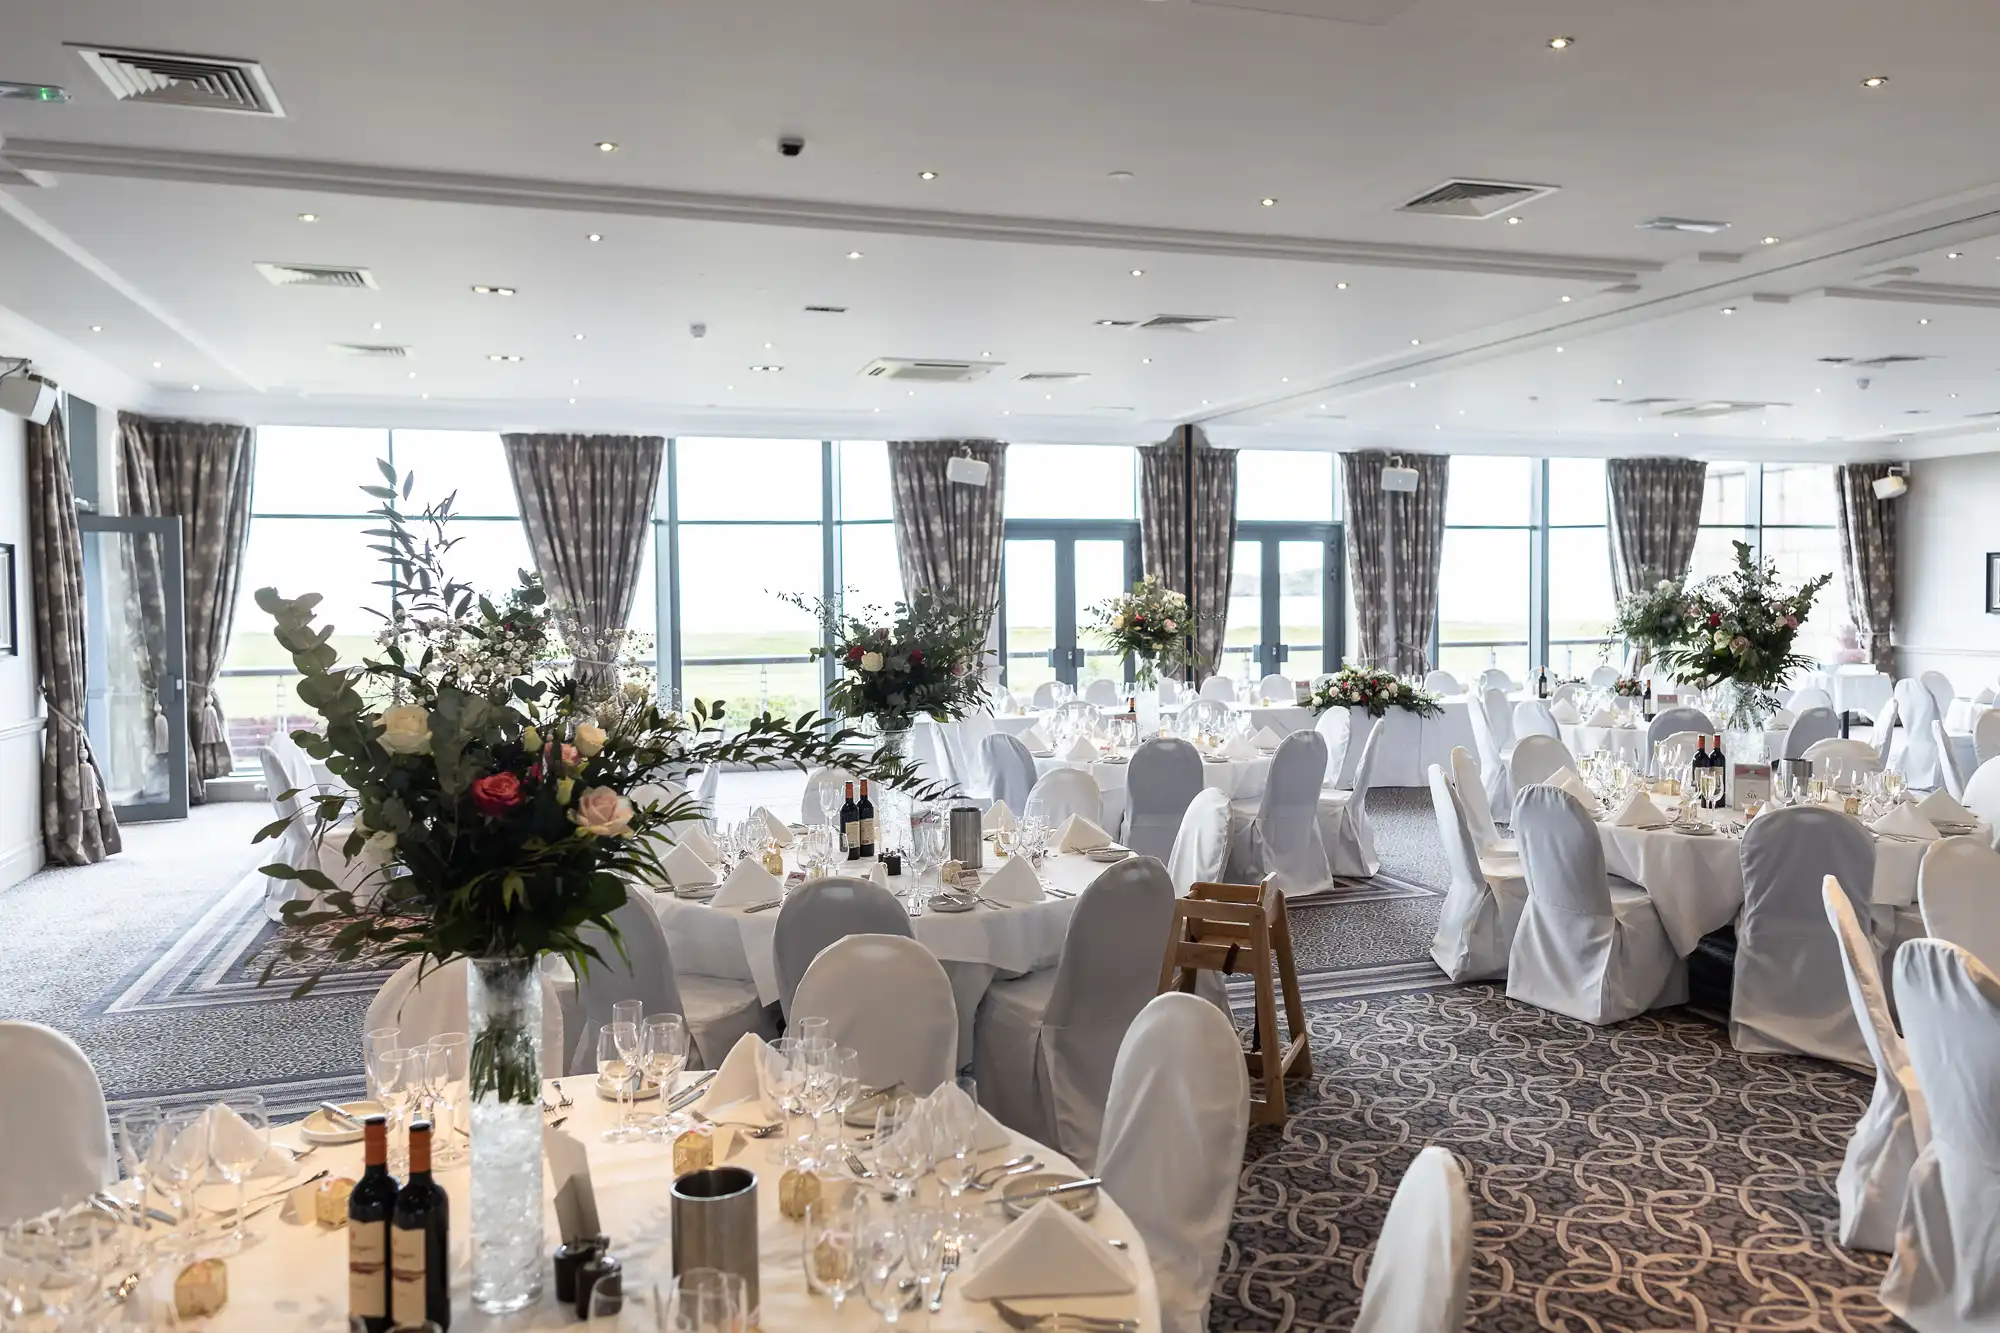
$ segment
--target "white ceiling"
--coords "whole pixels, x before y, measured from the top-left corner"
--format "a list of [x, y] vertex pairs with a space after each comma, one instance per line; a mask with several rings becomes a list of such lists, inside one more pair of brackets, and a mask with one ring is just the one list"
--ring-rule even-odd
[[[1986, 0], [1677, 0], [1254, 0], [1255, 5], [1387, 17], [1361, 24], [1190, 0], [606, 0], [588, 8], [496, 0], [271, 7], [242, 0], [72, 0], [8, 15], [0, 78], [66, 84], [68, 106], [0, 102], [0, 163], [30, 175], [0, 189], [0, 331], [38, 326], [46, 348], [145, 383], [152, 408], [260, 421], [353, 421], [759, 433], [988, 434], [1021, 439], [1146, 440], [1192, 420], [1231, 444], [1847, 457], [1992, 449], [2000, 325], [2000, 146], [1980, 130], [2000, 113], [2000, 29]], [[275, 119], [116, 103], [65, 42], [92, 42], [261, 60], [287, 114]], [[1509, 223], [1401, 215], [1394, 206], [1454, 175], [1561, 186]], [[978, 383], [905, 389], [858, 376], [876, 356], [983, 358], [1003, 365]], [[280, 291], [252, 269], [257, 260], [366, 265], [380, 291]], [[1234, 317], [1198, 336], [1099, 327], [1161, 313]], [[1732, 222], [1714, 237], [1636, 230], [1660, 213]], [[408, 363], [341, 358], [332, 342], [406, 343]], [[1687, 420], [1661, 410], [1719, 400], [1784, 406]], [[1821, 356], [1933, 356], [1876, 372], [1825, 365]], [[1021, 383], [1028, 371], [1087, 371], [1076, 384]], [[775, 150], [783, 132], [808, 141], [795, 161]], [[512, 299], [473, 295], [478, 283], [518, 288]]]

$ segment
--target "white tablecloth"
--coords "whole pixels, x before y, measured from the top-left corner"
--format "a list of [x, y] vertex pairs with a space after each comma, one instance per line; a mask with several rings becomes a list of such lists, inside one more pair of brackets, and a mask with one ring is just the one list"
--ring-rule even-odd
[[[247, 1249], [227, 1259], [230, 1298], [221, 1312], [199, 1326], [214, 1333], [263, 1333], [280, 1328], [308, 1333], [346, 1333], [348, 1236], [344, 1230], [283, 1221], [281, 1206], [250, 1219]], [[653, 1329], [652, 1309], [640, 1305], [666, 1270], [670, 1248], [668, 1188], [673, 1177], [670, 1148], [653, 1142], [608, 1145], [599, 1136], [615, 1119], [616, 1103], [596, 1096], [591, 1078], [565, 1080], [572, 1102], [565, 1127], [587, 1149], [601, 1222], [625, 1268], [627, 1309], [617, 1329]], [[857, 1293], [836, 1318], [827, 1299], [807, 1293], [802, 1270], [800, 1225], [783, 1219], [778, 1207], [778, 1170], [770, 1163], [774, 1143], [751, 1141], [728, 1164], [748, 1167], [759, 1177], [761, 1328], [767, 1332], [876, 1328], [878, 1318]], [[545, 1294], [531, 1309], [499, 1320], [477, 1313], [469, 1298], [469, 1169], [462, 1165], [435, 1173], [450, 1199], [454, 1332], [597, 1329], [577, 1323], [573, 1307], [557, 1306], [545, 1272]], [[1136, 1291], [1121, 1297], [1062, 1299], [1060, 1309], [1136, 1319], [1143, 1333], [1160, 1329], [1156, 1287], [1143, 1239], [1108, 1194], [1089, 1224], [1099, 1236], [1124, 1240], [1134, 1264]], [[991, 1304], [958, 1299], [951, 1284], [939, 1314], [908, 1316], [913, 1322], [936, 1333], [997, 1327]], [[361, 1176], [361, 1147], [322, 1146], [300, 1164], [300, 1177], [324, 1167], [337, 1177]], [[1006, 1147], [980, 1155], [986, 1164], [1032, 1150], [1051, 1171], [1076, 1171], [1059, 1153], [1017, 1134]], [[558, 1239], [552, 1197], [545, 1202], [545, 1233], [551, 1253]], [[297, 1144], [296, 1129], [275, 1129], [274, 1139]], [[1057, 1308], [1050, 1302], [1022, 1301], [1028, 1310]], [[169, 1290], [171, 1270], [160, 1274], [160, 1291]]]
[[1622, 761], [1634, 767], [1642, 767], [1649, 759], [1646, 730], [1642, 727], [1615, 727], [1559, 724], [1561, 739], [1572, 755], [1580, 761], [1602, 749], [1607, 750], [1614, 760]]
[[[1128, 758], [1126, 763], [1091, 762], [1087, 764], [1058, 758], [1036, 758], [1037, 777], [1059, 768], [1086, 768], [1097, 782], [1101, 796], [1103, 818], [1097, 822], [1115, 837], [1122, 822], [1127, 805], [1127, 778], [1129, 771], [1129, 751], [1120, 751]], [[1249, 802], [1261, 798], [1270, 768], [1270, 757], [1262, 755], [1251, 759], [1220, 762], [1203, 761], [1204, 786], [1222, 790], [1234, 802]]]
[[[1669, 938], [1682, 956], [1692, 953], [1702, 936], [1733, 922], [1742, 905], [1745, 893], [1740, 860], [1741, 836], [1720, 832], [1703, 837], [1663, 830], [1636, 830], [1603, 824], [1600, 829], [1608, 871], [1645, 887], [1653, 900]], [[1908, 906], [1916, 901], [1917, 871], [1929, 844], [1879, 839], [1876, 844], [1876, 874], [1871, 901], [1884, 908]], [[1981, 824], [1981, 836], [1990, 836], [1990, 830]]]
[[1837, 672], [1830, 669], [1822, 669], [1813, 673], [1812, 684], [1829, 692], [1836, 713], [1859, 712], [1874, 718], [1890, 701], [1894, 690], [1894, 679], [1882, 673]]

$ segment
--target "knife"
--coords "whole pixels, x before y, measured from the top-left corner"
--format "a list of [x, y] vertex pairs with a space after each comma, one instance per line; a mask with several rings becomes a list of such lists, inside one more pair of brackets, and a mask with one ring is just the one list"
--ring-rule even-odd
[[682, 1109], [698, 1099], [708, 1083], [713, 1080], [718, 1071], [705, 1071], [686, 1087], [672, 1096], [663, 1106], [662, 1113], [669, 1113]]
[[361, 1121], [339, 1105], [328, 1101], [321, 1101], [317, 1107], [336, 1123], [351, 1129], [362, 1129], [363, 1125]]
[[1021, 1203], [1078, 1191], [1100, 1187], [1102, 1182], [1101, 1178], [1091, 1177], [1020, 1193], [1003, 1195], [1000, 1199], [992, 1201], [1002, 1203]]

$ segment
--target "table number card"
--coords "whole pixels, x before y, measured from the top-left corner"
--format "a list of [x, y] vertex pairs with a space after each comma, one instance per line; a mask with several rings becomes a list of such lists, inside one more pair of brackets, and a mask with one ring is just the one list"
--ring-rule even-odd
[[1772, 783], [1772, 769], [1769, 763], [1753, 763], [1731, 762], [1731, 803], [1735, 808], [1742, 809], [1753, 803], [1761, 804], [1769, 801]]

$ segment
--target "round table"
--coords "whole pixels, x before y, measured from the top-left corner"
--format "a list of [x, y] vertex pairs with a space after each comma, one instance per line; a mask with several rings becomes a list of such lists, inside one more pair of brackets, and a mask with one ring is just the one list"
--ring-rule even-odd
[[1613, 758], [1635, 768], [1643, 768], [1649, 760], [1647, 732], [1642, 726], [1596, 726], [1587, 724], [1558, 724], [1562, 741], [1573, 757], [1581, 761], [1603, 749]]
[[[1037, 778], [1062, 767], [1086, 769], [1097, 782], [1100, 792], [1101, 816], [1096, 822], [1115, 837], [1122, 824], [1127, 806], [1127, 778], [1132, 750], [1120, 749], [1111, 751], [1112, 759], [1072, 760], [1057, 755], [1035, 756]], [[1213, 759], [1203, 758], [1203, 785], [1223, 791], [1234, 802], [1252, 802], [1262, 797], [1272, 758], [1262, 753], [1248, 759]]]
[[[229, 1299], [222, 1311], [198, 1326], [216, 1333], [261, 1333], [277, 1327], [314, 1333], [347, 1333], [347, 1235], [345, 1230], [283, 1220], [287, 1210], [277, 1206], [249, 1220], [247, 1248], [227, 1258]], [[564, 1128], [586, 1148], [601, 1222], [625, 1266], [627, 1309], [616, 1328], [651, 1330], [650, 1287], [665, 1274], [669, 1245], [668, 1189], [673, 1177], [670, 1148], [660, 1143], [608, 1144], [599, 1136], [615, 1120], [616, 1103], [598, 1096], [589, 1076], [563, 1081], [571, 1102]], [[758, 1176], [762, 1330], [870, 1329], [879, 1322], [857, 1293], [836, 1318], [828, 1301], [807, 1292], [802, 1271], [800, 1226], [779, 1214], [774, 1144], [747, 1139], [727, 1164], [751, 1168]], [[469, 1299], [470, 1175], [463, 1164], [435, 1173], [450, 1199], [454, 1330], [571, 1330], [585, 1327], [548, 1292], [526, 1311], [500, 1319], [475, 1312]], [[1088, 1225], [1099, 1237], [1122, 1239], [1133, 1262], [1135, 1291], [1121, 1296], [1011, 1301], [1030, 1311], [1061, 1310], [1137, 1320], [1142, 1333], [1160, 1328], [1157, 1291], [1143, 1239], [1108, 1194]], [[960, 1300], [953, 1283], [938, 1314], [909, 1316], [920, 1326], [937, 1331], [987, 1329], [999, 1324], [990, 1303]], [[299, 1164], [299, 1179], [323, 1167], [338, 1177], [360, 1178], [362, 1147], [358, 1144], [321, 1147]], [[1054, 1151], [1009, 1130], [1007, 1146], [979, 1155], [986, 1165], [1032, 1150], [1050, 1170], [1077, 1172], [1074, 1165]], [[545, 1199], [545, 1236], [550, 1252], [558, 1241], [552, 1192]], [[296, 1126], [274, 1129], [274, 1140], [297, 1144]], [[268, 1191], [284, 1183], [262, 1176], [254, 1184]], [[157, 1280], [166, 1292], [172, 1273], [164, 1271]], [[989, 1209], [996, 1224], [1005, 1216], [996, 1206]], [[544, 1095], [552, 1105], [558, 1094], [549, 1086]]]

